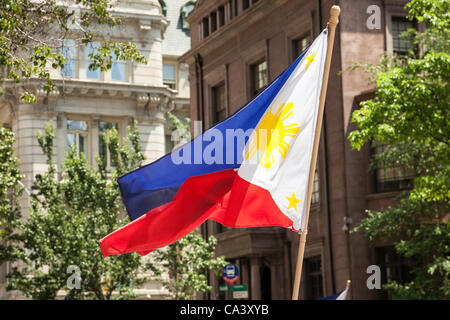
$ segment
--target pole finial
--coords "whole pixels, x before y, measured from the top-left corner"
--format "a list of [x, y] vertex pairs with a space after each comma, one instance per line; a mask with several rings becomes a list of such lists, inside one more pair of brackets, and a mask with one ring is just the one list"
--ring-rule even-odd
[[348, 280], [347, 279], [346, 288], [349, 288], [351, 283], [351, 282], [352, 281]]
[[330, 16], [329, 23], [334, 27], [338, 24], [339, 20], [340, 11], [341, 11], [340, 7], [336, 5], [333, 5], [330, 10]]

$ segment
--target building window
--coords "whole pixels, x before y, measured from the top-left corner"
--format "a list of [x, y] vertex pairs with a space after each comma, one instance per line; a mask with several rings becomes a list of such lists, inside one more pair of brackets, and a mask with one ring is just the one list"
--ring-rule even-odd
[[231, 20], [238, 15], [238, 4], [237, 0], [229, 0], [229, 14], [230, 20]]
[[194, 10], [195, 6], [195, 1], [187, 1], [189, 2], [185, 3], [181, 9], [181, 13], [182, 27], [183, 30], [189, 30], [190, 28], [189, 24], [186, 20], [187, 16]]
[[203, 18], [202, 22], [203, 30], [203, 38], [207, 38], [205, 37], [209, 36], [209, 21], [208, 17], [204, 17], [206, 18]]
[[176, 88], [176, 65], [172, 63], [164, 63], [163, 66], [163, 84], [168, 86], [170, 88], [175, 90]]
[[67, 134], [66, 138], [67, 144], [67, 151], [70, 147], [75, 146], [76, 154], [79, 156], [83, 153], [87, 159], [88, 157], [88, 123], [85, 121], [71, 120], [67, 120]]
[[89, 79], [95, 79], [100, 80], [101, 72], [100, 74], [100, 69], [98, 68], [91, 70], [90, 71], [89, 65], [90, 65], [92, 61], [90, 57], [90, 55], [92, 55], [97, 54], [100, 46], [100, 42], [91, 42], [93, 43], [89, 43], [86, 47], [86, 77]]
[[116, 54], [112, 51], [112, 60], [111, 75], [111, 79], [114, 81], [126, 81], [126, 62], [117, 58]]
[[309, 258], [305, 259], [305, 280], [306, 284], [305, 288], [306, 290], [305, 294], [305, 299], [316, 299], [323, 296], [323, 287], [322, 268], [321, 257], [319, 256]]
[[392, 17], [392, 30], [393, 52], [399, 55], [403, 55], [407, 54], [410, 49], [412, 45], [412, 39], [409, 37], [402, 37], [401, 34], [406, 31], [415, 27], [413, 22], [405, 18], [401, 17]]
[[[386, 246], [384, 247], [379, 247], [375, 248], [375, 253], [377, 265], [380, 267], [381, 273], [381, 283], [388, 283], [389, 280], [399, 282], [397, 283], [403, 284], [407, 283], [413, 280], [413, 279], [410, 273], [411, 269], [406, 259], [398, 254], [393, 246]], [[381, 290], [382, 299], [393, 299], [391, 293], [385, 290]]]
[[[414, 177], [414, 171], [405, 167], [401, 165], [392, 165], [382, 162], [377, 164], [376, 173], [376, 192], [388, 192], [402, 190], [412, 188], [413, 181]], [[386, 150], [387, 146], [382, 144], [375, 145], [374, 151], [375, 155], [382, 154]]]
[[225, 23], [225, 10], [224, 6], [220, 6], [218, 9], [218, 22], [219, 28], [223, 26]]
[[252, 96], [255, 96], [260, 92], [266, 87], [268, 83], [267, 70], [267, 65], [266, 61], [262, 61], [262, 62], [254, 64], [250, 66], [251, 78], [251, 90]]
[[248, 0], [243, 0], [242, 2], [242, 6], [243, 10], [244, 10], [248, 9], [250, 5], [250, 1]]
[[61, 75], [64, 77], [76, 78], [76, 44], [74, 40], [63, 40], [61, 46], [61, 52], [64, 57], [66, 61], [64, 64], [64, 66], [61, 70]]
[[320, 203], [320, 185], [319, 180], [318, 165], [317, 163], [314, 175], [313, 186], [312, 194], [311, 199], [311, 203], [312, 205]]
[[297, 59], [297, 57], [298, 57], [307, 49], [311, 42], [311, 38], [308, 34], [308, 36], [304, 36], [297, 39], [293, 40], [292, 44], [293, 56], [293, 60]]
[[211, 25], [211, 33], [215, 32], [217, 29], [217, 16], [216, 12], [212, 12], [210, 17]]
[[222, 84], [212, 88], [213, 108], [213, 124], [215, 124], [225, 119], [227, 115], [226, 93], [225, 86], [226, 85]]
[[107, 169], [116, 166], [116, 164], [112, 158], [108, 147], [104, 140], [105, 131], [115, 129], [118, 133], [118, 125], [117, 123], [109, 122], [104, 122], [100, 121], [99, 124], [98, 148], [100, 157], [105, 164]]
[[161, 7], [162, 13], [166, 18], [167, 15], [167, 6], [164, 0], [158, 0]]

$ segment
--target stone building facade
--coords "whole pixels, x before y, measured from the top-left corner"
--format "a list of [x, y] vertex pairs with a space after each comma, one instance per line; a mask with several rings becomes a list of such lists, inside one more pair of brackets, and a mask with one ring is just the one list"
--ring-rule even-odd
[[[42, 131], [48, 121], [52, 121], [56, 130], [56, 160], [59, 169], [64, 161], [65, 151], [74, 143], [79, 153], [83, 152], [91, 164], [95, 166], [95, 155], [106, 151], [101, 144], [101, 134], [104, 129], [112, 126], [116, 127], [121, 138], [126, 136], [128, 127], [136, 120], [140, 131], [143, 151], [148, 164], [171, 150], [170, 126], [166, 116], [168, 110], [181, 117], [189, 115], [189, 89], [187, 67], [177, 61], [178, 57], [190, 48], [188, 24], [183, 30], [178, 25], [182, 10], [190, 0], [167, 1], [167, 7], [163, 1], [153, 0], [119, 0], [112, 10], [112, 14], [123, 18], [122, 24], [112, 29], [97, 28], [95, 42], [111, 39], [118, 41], [135, 43], [140, 51], [148, 60], [148, 64], [114, 61], [111, 70], [106, 72], [88, 70], [89, 59], [87, 54], [92, 51], [92, 47], [82, 45], [69, 37], [64, 41], [62, 49], [67, 61], [66, 67], [62, 70], [51, 70], [51, 76], [58, 89], [48, 95], [42, 89], [42, 82], [36, 79], [32, 79], [20, 84], [4, 83], [6, 94], [0, 98], [0, 121], [3, 126], [11, 128], [16, 135], [16, 150], [20, 163], [20, 170], [26, 176], [22, 183], [30, 191], [34, 175], [46, 171], [45, 158], [38, 144], [37, 132]], [[161, 298], [167, 294], [157, 282], [150, 282], [137, 291], [141, 298]], [[36, 104], [26, 104], [19, 99], [24, 86], [35, 93], [38, 100]], [[7, 298], [11, 295], [4, 288], [4, 276], [8, 269], [8, 265], [0, 266], [0, 298]], [[21, 202], [25, 217], [28, 210], [28, 199], [26, 194]], [[174, 63], [175, 69], [165, 70], [168, 62]], [[76, 34], [77, 28], [73, 25], [72, 34]]]
[[[191, 26], [191, 50], [179, 59], [189, 64], [191, 107], [191, 120], [202, 120], [204, 130], [231, 115], [283, 72], [326, 26], [331, 5], [341, 6], [340, 22], [336, 31], [317, 168], [315, 179], [300, 293], [300, 299], [311, 299], [336, 293], [344, 288], [348, 279], [352, 281], [349, 299], [375, 299], [386, 298], [386, 293], [380, 290], [369, 290], [366, 284], [368, 265], [379, 265], [383, 284], [390, 278], [400, 279], [405, 273], [403, 262], [396, 257], [388, 243], [381, 243], [369, 248], [362, 233], [349, 233], [350, 229], [358, 225], [368, 209], [380, 209], [392, 203], [399, 190], [408, 186], [410, 179], [400, 168], [378, 168], [374, 173], [368, 172], [369, 156], [377, 150], [367, 146], [360, 151], [352, 150], [347, 139], [348, 134], [354, 129], [351, 119], [352, 112], [364, 98], [372, 97], [374, 89], [363, 73], [346, 71], [355, 62], [375, 63], [384, 52], [401, 54], [409, 44], [399, 38], [401, 31], [414, 25], [405, 19], [404, 5], [406, 1], [378, 0], [226, 0], [210, 1], [200, 0], [187, 20]], [[239, 283], [248, 284], [250, 299], [290, 299], [298, 250], [299, 235], [289, 230], [274, 227], [237, 229], [225, 228], [215, 222], [209, 221], [202, 226], [204, 237], [213, 234], [219, 239], [217, 254], [238, 265], [241, 275]], [[227, 297], [217, 289], [223, 282], [211, 273], [209, 277], [215, 289], [204, 298], [223, 299]]]

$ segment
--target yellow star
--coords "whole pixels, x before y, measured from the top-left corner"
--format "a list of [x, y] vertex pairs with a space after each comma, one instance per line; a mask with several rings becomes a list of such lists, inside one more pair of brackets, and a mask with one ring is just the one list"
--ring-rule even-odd
[[313, 50], [313, 54], [312, 52], [311, 56], [305, 58], [308, 60], [308, 61], [306, 65], [306, 70], [308, 69], [310, 62], [311, 64], [314, 60], [314, 56], [315, 52]]
[[289, 202], [289, 204], [288, 209], [292, 207], [297, 211], [297, 204], [301, 201], [299, 200], [295, 197], [295, 192], [294, 194], [293, 192], [292, 197], [286, 197], [286, 198]]

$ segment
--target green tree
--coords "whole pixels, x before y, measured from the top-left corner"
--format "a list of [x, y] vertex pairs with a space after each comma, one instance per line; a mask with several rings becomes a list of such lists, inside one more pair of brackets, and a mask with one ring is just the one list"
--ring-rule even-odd
[[13, 146], [15, 142], [14, 134], [9, 130], [4, 128], [0, 128], [0, 265], [11, 257], [14, 253], [14, 242], [18, 240], [18, 235], [15, 229], [15, 223], [19, 220], [21, 216], [19, 200], [24, 189], [21, 185], [20, 180], [24, 177], [20, 173], [18, 160], [14, 155], [14, 150]]
[[215, 257], [214, 251], [217, 243], [217, 239], [211, 235], [207, 241], [195, 230], [180, 240], [170, 245], [155, 251], [153, 257], [155, 262], [163, 266], [165, 271], [168, 271], [169, 278], [161, 278], [163, 286], [167, 288], [173, 298], [177, 300], [193, 299], [195, 293], [211, 291], [212, 287], [208, 284], [206, 274], [209, 270], [214, 270], [218, 276], [222, 268], [227, 264], [223, 257]]
[[133, 131], [128, 127], [128, 138], [123, 144], [119, 144], [118, 133], [113, 129], [108, 131], [104, 138], [116, 167], [112, 172], [107, 172], [104, 158], [97, 157], [98, 169], [91, 168], [83, 154], [79, 157], [74, 148], [70, 149], [64, 164], [62, 176], [60, 180], [53, 160], [55, 131], [51, 123], [46, 126], [45, 133], [39, 133], [38, 141], [47, 159], [48, 169], [46, 173], [36, 175], [32, 188], [30, 213], [28, 219], [19, 219], [17, 214], [12, 224], [19, 230], [13, 252], [8, 260], [17, 262], [8, 276], [8, 289], [15, 289], [34, 299], [54, 299], [59, 290], [66, 290], [68, 297], [72, 299], [112, 299], [131, 298], [135, 296], [132, 288], [142, 283], [145, 279], [142, 275], [146, 268], [152, 268], [151, 264], [144, 264], [141, 257], [135, 253], [111, 257], [107, 259], [103, 258], [98, 243], [100, 239], [127, 223], [129, 218], [123, 218], [123, 211], [116, 177], [122, 173], [138, 167], [143, 159], [140, 147], [140, 142], [136, 124]]
[[424, 23], [428, 28], [423, 32], [409, 30], [404, 36], [411, 37], [413, 45], [408, 55], [400, 57], [385, 56], [379, 65], [365, 65], [376, 84], [375, 98], [363, 102], [360, 109], [355, 111], [352, 119], [360, 128], [350, 134], [349, 139], [353, 147], [358, 149], [368, 142], [387, 146], [384, 152], [372, 158], [371, 167], [374, 168], [383, 162], [385, 166], [402, 166], [414, 172], [415, 176], [413, 188], [402, 193], [398, 199], [398, 204], [381, 211], [368, 211], [368, 215], [354, 231], [363, 231], [370, 242], [389, 239], [393, 241], [397, 252], [409, 262], [412, 280], [406, 283], [391, 282], [384, 286], [391, 291], [394, 298], [409, 299], [450, 299], [450, 224], [448, 214], [450, 210], [449, 202], [450, 196], [450, 128], [449, 123], [450, 115], [449, 100], [450, 54], [449, 50], [450, 28], [450, 2], [446, 0], [413, 0], [406, 5], [409, 19]]
[[[4, 72], [0, 72], [0, 96], [5, 92], [3, 87], [5, 80], [17, 83], [30, 78], [38, 78], [44, 81], [43, 89], [48, 93], [56, 88], [50, 77], [49, 67], [54, 69], [63, 68], [66, 61], [61, 51], [65, 40], [74, 38], [84, 45], [93, 42], [96, 27], [113, 28], [121, 24], [121, 20], [110, 13], [115, 1], [107, 0], [77, 0], [67, 1], [45, 0], [36, 1], [30, 0], [2, 0], [0, 4], [0, 65]], [[89, 54], [91, 62], [89, 66], [90, 71], [99, 68], [104, 72], [112, 67], [111, 57], [112, 52], [119, 59], [146, 63], [146, 59], [139, 53], [134, 43], [123, 43], [107, 39], [93, 53]], [[36, 102], [36, 96], [24, 86], [21, 99], [28, 102]]]

